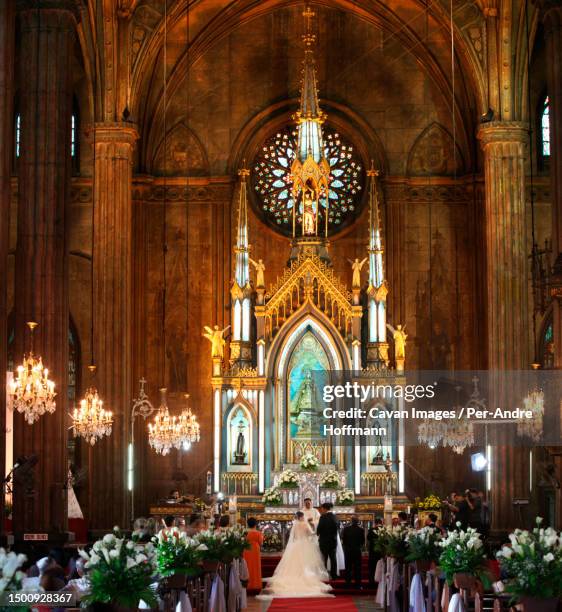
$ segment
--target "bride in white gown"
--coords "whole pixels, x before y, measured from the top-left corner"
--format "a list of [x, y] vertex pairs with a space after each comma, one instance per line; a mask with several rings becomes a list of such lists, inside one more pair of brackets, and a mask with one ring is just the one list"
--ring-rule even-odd
[[326, 583], [329, 579], [319, 547], [316, 535], [310, 524], [304, 520], [304, 514], [299, 511], [295, 516], [288, 543], [282, 557], [271, 578], [264, 579], [269, 584], [262, 592], [259, 598], [269, 599], [273, 597], [331, 597], [328, 593], [331, 589], [330, 585]]

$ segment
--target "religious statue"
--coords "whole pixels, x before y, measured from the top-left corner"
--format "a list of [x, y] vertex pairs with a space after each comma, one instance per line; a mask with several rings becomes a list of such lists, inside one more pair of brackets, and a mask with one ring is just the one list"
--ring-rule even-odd
[[309, 187], [304, 190], [303, 197], [303, 235], [316, 235], [316, 213], [315, 209], [316, 205], [316, 199], [315, 190]]
[[240, 422], [239, 429], [234, 456], [234, 464], [238, 465], [242, 465], [246, 464], [246, 452], [245, 448], [246, 444], [246, 441], [244, 433], [244, 424]]
[[405, 327], [400, 324], [397, 325], [396, 329], [391, 325], [387, 323], [387, 327], [393, 335], [395, 355], [396, 360], [405, 360], [405, 350], [407, 335], [405, 332]]
[[253, 265], [256, 271], [256, 287], [265, 287], [265, 278], [264, 280], [265, 265], [261, 257], [257, 262], [251, 258], [249, 258], [250, 263]]
[[222, 330], [216, 324], [212, 330], [208, 325], [204, 327], [205, 332], [207, 332], [202, 335], [205, 337], [211, 342], [211, 354], [212, 358], [223, 358], [224, 354], [224, 347], [226, 343], [225, 339], [223, 337], [224, 332], [231, 326], [229, 325]]
[[368, 258], [364, 258], [361, 262], [357, 257], [354, 261], [347, 259], [352, 266], [353, 273], [352, 282], [352, 288], [359, 288], [361, 285], [361, 280], [360, 276], [361, 270]]
[[294, 409], [291, 415], [291, 420], [298, 427], [296, 436], [310, 436], [314, 431], [317, 420], [317, 411], [315, 407], [316, 401], [316, 387], [312, 378], [312, 374], [309, 369], [305, 375], [302, 383], [298, 391]]

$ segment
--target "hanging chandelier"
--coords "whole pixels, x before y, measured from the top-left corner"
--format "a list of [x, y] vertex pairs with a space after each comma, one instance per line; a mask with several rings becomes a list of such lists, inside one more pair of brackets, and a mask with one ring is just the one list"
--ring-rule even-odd
[[533, 414], [531, 418], [522, 418], [517, 420], [517, 434], [521, 437], [528, 437], [536, 443], [542, 438], [544, 409], [544, 394], [542, 390], [536, 389], [527, 394], [523, 401], [525, 411], [529, 411]]
[[418, 442], [426, 444], [432, 449], [435, 449], [443, 439], [444, 431], [444, 426], [443, 422], [432, 419], [426, 419], [419, 425], [418, 432]]
[[178, 417], [170, 415], [166, 398], [166, 388], [160, 388], [161, 402], [153, 422], [148, 424], [148, 437], [150, 446], [159, 454], [167, 455], [172, 448], [180, 449], [183, 443], [181, 422]]
[[184, 450], [188, 450], [192, 443], [200, 441], [200, 426], [195, 415], [193, 413], [189, 405], [189, 394], [185, 394], [185, 397], [187, 406], [181, 414], [179, 418], [181, 434], [181, 445]]
[[48, 378], [49, 370], [43, 366], [42, 357], [36, 357], [33, 352], [33, 331], [39, 325], [35, 322], [27, 322], [31, 335], [31, 348], [28, 354], [24, 356], [23, 362], [16, 370], [17, 374], [10, 384], [8, 392], [12, 407], [24, 415], [24, 419], [31, 425], [46, 413], [53, 413], [56, 408], [55, 395], [55, 383]]
[[[99, 396], [97, 389], [93, 386], [88, 388], [84, 397], [80, 402], [80, 408], [75, 408], [71, 416], [72, 420], [72, 428], [74, 437], [80, 437], [84, 438], [86, 442], [93, 446], [98, 439], [111, 435], [113, 422], [113, 413], [103, 408], [103, 402]], [[96, 365], [90, 365], [89, 369], [93, 377], [96, 370]]]

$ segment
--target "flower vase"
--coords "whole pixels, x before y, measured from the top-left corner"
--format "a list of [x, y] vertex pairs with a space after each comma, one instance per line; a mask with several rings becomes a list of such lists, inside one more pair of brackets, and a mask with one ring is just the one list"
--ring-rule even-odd
[[220, 563], [219, 561], [211, 560], [203, 560], [203, 571], [210, 573], [213, 573], [217, 571]]
[[521, 602], [523, 606], [523, 612], [557, 612], [559, 602], [559, 598], [549, 598], [545, 599], [532, 597], [522, 597]]
[[182, 573], [176, 573], [169, 576], [164, 579], [164, 588], [171, 589], [182, 589], [186, 587], [187, 583], [187, 576]]
[[423, 572], [427, 572], [431, 569], [432, 561], [430, 560], [423, 560], [422, 559], [414, 561], [417, 574], [418, 573]]

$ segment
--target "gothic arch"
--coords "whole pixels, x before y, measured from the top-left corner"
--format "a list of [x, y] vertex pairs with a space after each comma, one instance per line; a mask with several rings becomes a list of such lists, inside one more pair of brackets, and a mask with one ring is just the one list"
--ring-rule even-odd
[[[223, 447], [225, 450], [224, 465], [228, 466], [228, 471], [247, 471], [252, 472], [256, 462], [257, 430], [256, 415], [253, 406], [239, 393], [231, 402], [224, 414], [223, 421]], [[238, 418], [240, 411], [246, 419], [248, 424], [247, 447], [247, 463], [241, 463], [237, 466], [233, 460], [234, 450], [236, 443], [233, 437], [232, 428], [234, 419]]]
[[318, 309], [312, 304], [306, 303], [288, 319], [276, 335], [269, 350], [265, 368], [267, 377], [274, 379], [286, 371], [289, 355], [302, 334], [307, 328], [313, 329], [318, 337], [322, 339], [323, 346], [327, 349], [331, 368], [335, 370], [350, 370], [352, 367], [350, 355], [344, 340], [331, 321]]
[[[422, 131], [413, 144], [408, 156], [406, 172], [407, 176], [443, 176], [462, 175], [465, 168], [462, 152], [457, 141], [456, 146], [450, 133], [440, 124], [433, 122]], [[453, 151], [457, 152], [453, 156]]]
[[[148, 169], [151, 174], [162, 176], [207, 176], [209, 172], [209, 165], [206, 152], [201, 142], [194, 132], [182, 121], [175, 124], [155, 147], [154, 151], [146, 154], [151, 161]], [[163, 151], [165, 144], [167, 151]]]

